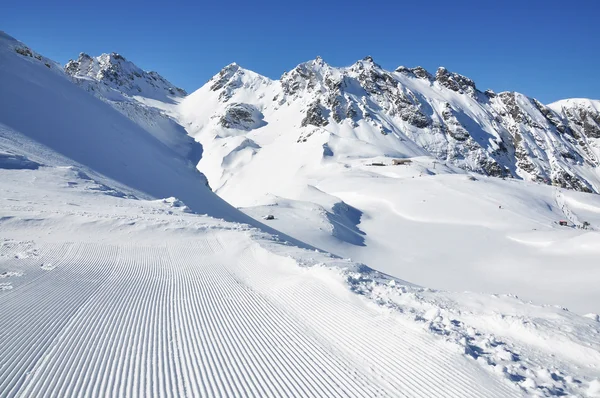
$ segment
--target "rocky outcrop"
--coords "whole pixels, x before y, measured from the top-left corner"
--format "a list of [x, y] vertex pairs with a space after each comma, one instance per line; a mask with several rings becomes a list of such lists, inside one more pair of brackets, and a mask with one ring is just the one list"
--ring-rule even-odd
[[475, 84], [472, 80], [466, 77], [456, 73], [451, 73], [445, 67], [440, 67], [436, 73], [435, 79], [440, 85], [449, 89], [456, 92], [463, 93], [467, 93], [474, 96], [477, 91]]
[[309, 105], [306, 114], [301, 123], [301, 126], [304, 127], [311, 125], [319, 127], [323, 127], [330, 123], [325, 116], [325, 112], [324, 108], [320, 103], [320, 101], [316, 101]]
[[265, 124], [264, 122], [262, 113], [253, 105], [240, 103], [234, 103], [227, 106], [224, 114], [219, 118], [219, 125], [225, 128], [234, 129], [249, 130], [260, 127]]
[[156, 72], [148, 72], [144, 71], [117, 53], [104, 54], [96, 58], [84, 53], [80, 53], [78, 59], [69, 61], [64, 67], [64, 71], [75, 83], [88, 92], [111, 106], [137, 124], [154, 137], [185, 159], [197, 164], [202, 154], [202, 147], [186, 134], [186, 130], [162, 109], [153, 105], [145, 99], [153, 100], [171, 105], [177, 100], [187, 95], [184, 90], [173, 85]]

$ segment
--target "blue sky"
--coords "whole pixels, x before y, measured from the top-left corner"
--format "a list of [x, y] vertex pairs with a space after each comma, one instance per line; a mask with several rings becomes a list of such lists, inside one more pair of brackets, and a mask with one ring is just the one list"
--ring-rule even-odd
[[532, 0], [472, 0], [388, 1], [372, 2], [302, 0], [293, 2], [277, 1], [175, 1], [169, 2], [104, 0], [97, 2], [75, 1], [3, 0], [0, 15], [0, 28], [48, 57], [63, 63], [83, 52], [94, 55], [115, 50], [144, 69], [156, 70], [172, 82], [191, 92], [201, 86], [224, 66], [232, 62], [275, 79], [299, 63], [321, 56], [332, 66], [347, 66], [369, 54], [384, 68], [420, 65], [433, 72], [441, 65], [474, 79], [480, 89], [491, 88], [496, 91], [515, 90], [537, 98], [546, 103], [569, 97], [600, 98], [600, 2], [594, 0], [548, 1]]

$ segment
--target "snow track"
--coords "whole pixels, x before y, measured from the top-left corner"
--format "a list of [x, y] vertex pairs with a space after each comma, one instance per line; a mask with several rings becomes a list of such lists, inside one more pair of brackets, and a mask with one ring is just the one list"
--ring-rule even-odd
[[[439, 340], [412, 327], [402, 327], [380, 315], [375, 318], [363, 299], [344, 289], [350, 301], [339, 298], [324, 282], [307, 278], [291, 279], [284, 273], [304, 270], [296, 266], [282, 273], [278, 264], [287, 260], [271, 254], [266, 255], [254, 244], [224, 244], [232, 238], [230, 233], [223, 237], [213, 234], [185, 246], [104, 245], [89, 243], [43, 245], [37, 249], [39, 256], [26, 259], [29, 279], [0, 295], [0, 311], [3, 321], [0, 327], [0, 397], [135, 396], [293, 397], [440, 396], [513, 396], [516, 391], [490, 375]], [[54, 264], [49, 271], [39, 264]]]

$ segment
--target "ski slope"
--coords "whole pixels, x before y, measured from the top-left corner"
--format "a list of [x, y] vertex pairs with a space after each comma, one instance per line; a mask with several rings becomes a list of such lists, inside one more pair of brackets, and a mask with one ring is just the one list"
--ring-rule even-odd
[[[263, 249], [238, 227], [180, 211], [163, 202], [138, 203], [91, 190], [68, 169], [2, 172], [3, 189], [12, 186], [14, 193], [3, 199], [1, 265], [7, 276], [0, 298], [3, 343], [0, 349], [0, 391], [2, 396], [352, 396], [518, 396], [516, 389], [466, 358], [451, 345], [411, 325], [406, 328], [348, 290], [326, 272], [299, 268], [297, 263]], [[14, 191], [11, 178], [31, 181], [32, 177], [45, 180], [44, 186]], [[51, 193], [54, 198], [31, 206], [35, 191]], [[56, 177], [69, 179], [71, 188], [58, 186]], [[422, 356], [432, 357], [433, 365], [421, 361]]]
[[[348, 326], [373, 313], [361, 305], [334, 305], [335, 313], [327, 302], [337, 298], [327, 290], [315, 298], [314, 294], [323, 284], [309, 277], [288, 287], [296, 296], [285, 306], [264, 296], [266, 282], [282, 284], [281, 278], [251, 281], [240, 278], [239, 273], [269, 271], [248, 247], [236, 258], [223, 253], [232, 249], [224, 242], [240, 237], [209, 233], [187, 246], [101, 245], [92, 243], [48, 245], [39, 251], [38, 260], [56, 267], [52, 272], [40, 270], [44, 275], [6, 293], [0, 306], [4, 318], [8, 323], [2, 349], [0, 390], [8, 396], [274, 396], [429, 396], [517, 396], [516, 391], [490, 377], [440, 342], [409, 329], [398, 339], [383, 323], [373, 325], [369, 330], [381, 332], [375, 345], [359, 333], [348, 333]], [[345, 341], [364, 355], [362, 364], [341, 351], [339, 340]], [[311, 321], [301, 320], [291, 309], [302, 307]], [[425, 355], [442, 365], [431, 366], [418, 360]], [[315, 327], [314, 321], [328, 321], [323, 331]], [[409, 347], [417, 354], [402, 358]], [[367, 369], [377, 366], [376, 377]], [[382, 366], [381, 355], [385, 355], [387, 365]]]
[[595, 319], [583, 317], [556, 307], [541, 307], [509, 297], [444, 293], [418, 287], [324, 253], [300, 249], [249, 226], [196, 215], [175, 198], [150, 201], [119, 195], [109, 185], [102, 190], [73, 167], [43, 167], [36, 169], [0, 169], [1, 208], [0, 269], [0, 336], [0, 396], [272, 396], [511, 397], [536, 393], [551, 396], [561, 391], [586, 394], [594, 391], [600, 361], [599, 322]]

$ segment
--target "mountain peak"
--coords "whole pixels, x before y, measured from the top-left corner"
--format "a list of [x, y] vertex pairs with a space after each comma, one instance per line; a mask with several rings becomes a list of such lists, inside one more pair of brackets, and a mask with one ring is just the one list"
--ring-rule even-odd
[[237, 70], [241, 68], [236, 62], [232, 62], [223, 68], [223, 70]]
[[409, 68], [404, 66], [400, 66], [394, 70], [396, 71], [394, 72], [401, 73], [407, 75], [413, 76], [418, 78], [430, 80], [433, 78], [431, 74], [424, 68], [420, 66], [415, 67], [413, 68]]
[[241, 70], [243, 74], [243, 70], [237, 63], [233, 62], [226, 66], [222, 69], [214, 76], [210, 80], [212, 83], [211, 88], [210, 86], [211, 91], [216, 91], [224, 87], [227, 83], [231, 81], [234, 76]]
[[355, 68], [362, 69], [364, 68], [369, 69], [374, 67], [376, 68], [380, 68], [381, 70], [381, 66], [375, 62], [372, 56], [367, 56], [362, 59], [356, 62], [353, 66]]
[[64, 67], [66, 73], [76, 80], [96, 81], [130, 96], [137, 95], [164, 101], [169, 101], [169, 97], [182, 97], [188, 94], [184, 90], [173, 85], [156, 72], [146, 72], [116, 52], [107, 53], [94, 57], [82, 52], [76, 61], [71, 59]]

